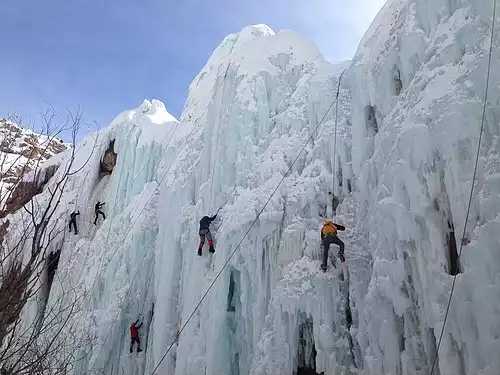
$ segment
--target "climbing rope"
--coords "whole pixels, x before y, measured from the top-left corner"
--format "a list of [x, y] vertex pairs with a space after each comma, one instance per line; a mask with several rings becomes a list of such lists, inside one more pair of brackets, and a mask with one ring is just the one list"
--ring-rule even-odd
[[[143, 165], [139, 171], [132, 180], [127, 186], [125, 190], [128, 191], [128, 190], [142, 173], [152, 159], [151, 155]], [[108, 210], [113, 213], [111, 216], [111, 222], [108, 229], [108, 233], [106, 237], [106, 243], [108, 243], [110, 233], [113, 220], [114, 214], [117, 204], [115, 194], [115, 201], [111, 209]], [[197, 127], [199, 123], [199, 121], [204, 115], [208, 109], [209, 105], [211, 101], [210, 100], [201, 115], [197, 119], [194, 124], [192, 132], [188, 135], [191, 135]], [[179, 122], [175, 127], [165, 147], [168, 148], [180, 124]], [[212, 96], [213, 100], [215, 98], [221, 86], [224, 81], [223, 81], [216, 89]], [[170, 134], [170, 132], [165, 135], [165, 136], [160, 143], [162, 145]], [[225, 72], [224, 79], [227, 75], [230, 63], [229, 64]], [[178, 153], [174, 159], [170, 167], [171, 167], [180, 153]], [[137, 124], [133, 124], [132, 132], [137, 126]], [[158, 162], [157, 166], [161, 164]], [[229, 60], [231, 60], [231, 55]]]
[[334, 137], [334, 146], [333, 165], [332, 188], [332, 195], [333, 193], [332, 202], [332, 218], [335, 211], [334, 207], [334, 203], [333, 199], [335, 199], [336, 187], [336, 161], [337, 155], [336, 157], [337, 151], [337, 134], [338, 112], [338, 99], [340, 92], [340, 88], [342, 77], [347, 69], [348, 68], [344, 69], [339, 77], [336, 95], [335, 101], [336, 105], [335, 110], [335, 114]]
[[[491, 59], [493, 52], [493, 41], [495, 34], [496, 1], [497, 0], [493, 0], [493, 15], [491, 25], [491, 37], [488, 58], [488, 65], [486, 73], [486, 86], [484, 92], [483, 109], [481, 119], [481, 126], [479, 132], [479, 140], [477, 145], [476, 160], [474, 164], [474, 172], [472, 176], [471, 188], [470, 189], [469, 201], [467, 205], [467, 212], [465, 216], [464, 228], [462, 234], [462, 239], [465, 238], [467, 227], [467, 223], [469, 220], [470, 209], [472, 204], [472, 195], [474, 192], [474, 181], [476, 181], [477, 168], [479, 161], [479, 156], [481, 148], [481, 141], [483, 134], [484, 126], [484, 122], [486, 115], [486, 106], [488, 102], [488, 92], [490, 80], [491, 64]], [[430, 375], [434, 375], [434, 370], [443, 338], [444, 331], [450, 310], [451, 303], [458, 273], [453, 276], [453, 282], [451, 286], [450, 296], [448, 299], [448, 303], [446, 307], [446, 312], [444, 316], [443, 326], [439, 335], [439, 339], [431, 369]], [[460, 249], [458, 253], [458, 257], [457, 262], [460, 263], [460, 259], [464, 245], [463, 239], [460, 243]]]
[[[207, 104], [205, 108], [196, 120], [192, 130], [190, 132], [185, 138], [183, 143], [182, 143], [169, 167], [163, 175], [153, 192], [135, 219], [131, 224], [126, 231], [127, 235], [124, 236], [118, 244], [115, 250], [111, 255], [105, 267], [99, 272], [90, 288], [88, 292], [84, 293], [84, 298], [88, 297], [100, 278], [104, 274], [112, 259], [116, 254], [128, 236], [131, 231], [130, 230], [142, 215], [146, 207], [153, 197], [170, 171], [170, 170], [194, 132], [198, 127], [200, 120], [206, 113], [212, 101], [216, 96], [224, 81], [222, 81], [217, 87]], [[116, 317], [112, 323], [107, 335], [106, 336], [106, 340], [109, 335], [113, 326], [116, 322]], [[152, 245], [154, 238], [153, 236], [148, 246], [148, 247]], [[230, 67], [230, 63], [226, 70], [225, 76]], [[130, 294], [130, 287], [127, 291], [126, 295]], [[102, 350], [102, 346], [99, 352], [99, 354]], [[137, 271], [135, 277], [137, 276]]]
[[[465, 219], [462, 236], [462, 239], [465, 238], [472, 200], [478, 165], [482, 137], [484, 126], [488, 94], [492, 55], [495, 23], [496, 11], [496, 0], [493, 0], [493, 12], [491, 30], [491, 36], [487, 68], [485, 92], [484, 97], [479, 137], [471, 186]], [[441, 329], [435, 356], [434, 357], [431, 369], [430, 375], [434, 375], [434, 370], [438, 355], [450, 309], [452, 298], [456, 283], [458, 273], [453, 276], [453, 280], [449, 298], [448, 301], [442, 328]], [[463, 239], [460, 245], [457, 262], [459, 264], [464, 244]]]
[[[117, 201], [118, 191], [119, 186], [117, 185], [113, 205], [113, 206], [107, 210], [110, 214], [110, 221], [108, 227], [108, 231], [105, 242], [106, 244], [109, 243], [109, 238], [113, 223], [118, 203]], [[126, 185], [125, 191], [128, 191], [133, 185], [138, 178], [142, 173], [148, 164], [152, 159], [151, 155], [142, 166], [138, 173], [134, 174], [134, 177], [130, 183]], [[174, 128], [174, 130], [169, 140], [165, 146], [166, 150], [168, 147], [178, 127], [178, 123]], [[134, 130], [138, 127], [137, 123], [133, 123], [133, 127], [129, 132], [129, 134], [132, 134]], [[167, 138], [170, 133], [169, 131], [165, 136], [160, 143], [161, 146]], [[96, 218], [98, 220], [98, 214]]]
[[211, 206], [214, 180], [215, 170], [217, 155], [219, 140], [219, 136], [222, 118], [224, 98], [225, 87], [225, 83], [227, 75], [229, 68], [229, 64], [227, 69], [226, 70], [223, 80], [221, 99], [221, 104], [219, 114], [218, 126], [217, 130], [216, 139], [216, 146], [214, 156], [213, 166], [211, 170], [212, 175], [211, 178], [211, 183], [209, 203], [208, 209], [209, 207], [209, 213], [211, 210]]
[[[85, 185], [83, 184], [82, 184], [79, 189], [77, 194], [77, 198], [75, 204], [75, 209], [77, 209], [80, 196]], [[90, 167], [85, 175], [84, 179], [85, 181], [90, 171]]]
[[174, 339], [163, 355], [160, 360], [154, 368], [150, 375], [154, 375], [157, 370], [185, 328], [201, 305], [204, 300], [224, 270], [251, 230], [267, 206], [274, 195], [290, 172], [309, 142], [313, 140], [317, 132], [328, 114], [337, 100], [336, 96], [318, 124], [305, 143], [271, 194], [243, 236], [229, 256], [209, 286], [192, 312], [177, 333]]
[[[113, 222], [115, 211], [116, 213], [117, 201], [117, 196], [118, 192], [116, 192], [114, 201], [112, 207], [108, 208], [108, 212], [111, 212], [110, 217], [110, 222], [108, 228], [108, 232], [106, 238], [105, 243], [108, 243], [109, 237]], [[125, 191], [128, 191], [129, 189], [135, 182], [142, 173], [152, 159], [151, 155], [142, 166], [138, 173], [135, 173], [133, 178], [131, 182], [127, 185]], [[168, 147], [176, 132], [178, 128], [179, 124], [176, 124], [167, 144], [166, 143], [165, 148], [169, 148]], [[160, 145], [163, 145], [165, 141], [170, 134], [169, 131], [160, 142]], [[137, 123], [133, 123], [132, 129], [130, 129], [129, 133], [132, 134], [134, 130], [138, 127]]]
[[[127, 235], [122, 238], [115, 250], [112, 254], [108, 262], [108, 266], [110, 261], [118, 251], [130, 232], [130, 230], [141, 216], [144, 211], [146, 207], [158, 190], [161, 184], [166, 177], [170, 171], [175, 162], [194, 132], [197, 128], [199, 119], [201, 119], [208, 109], [211, 101], [210, 100], [202, 113], [199, 117], [189, 134], [185, 137], [184, 141], [178, 150], [176, 155], [174, 159], [162, 177], [157, 184], [157, 186], [149, 198], [145, 203], [143, 207], [135, 219], [127, 229], [126, 231]], [[91, 291], [96, 284], [98, 279], [103, 273], [106, 270], [107, 266], [106, 266], [103, 271], [99, 273], [90, 289]], [[222, 85], [222, 81], [221, 84], [217, 88], [212, 98], [215, 96]]]

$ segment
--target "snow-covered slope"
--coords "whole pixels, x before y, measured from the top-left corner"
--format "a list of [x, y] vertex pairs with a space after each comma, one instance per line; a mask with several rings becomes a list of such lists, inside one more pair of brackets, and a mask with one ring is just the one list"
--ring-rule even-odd
[[28, 129], [24, 129], [7, 119], [0, 118], [0, 206], [4, 204], [9, 195], [9, 193], [25, 174], [37, 168], [38, 164], [67, 149], [70, 146], [57, 138], [38, 134]]
[[[71, 177], [58, 214], [63, 217], [79, 207], [80, 235], [61, 235], [61, 258], [46, 310], [77, 295], [82, 297], [62, 337], [90, 337], [86, 345], [76, 348], [73, 373], [140, 374], [263, 374], [321, 373], [406, 374], [428, 373], [435, 355], [451, 286], [454, 256], [463, 230], [479, 134], [491, 20], [491, 6], [482, 1], [389, 0], [365, 35], [351, 64], [328, 64], [310, 41], [291, 31], [274, 32], [264, 25], [251, 26], [224, 39], [191, 85], [185, 109], [179, 123], [169, 115], [162, 103], [145, 101], [138, 109], [122, 113], [98, 136], [98, 146], [92, 154], [93, 138], [88, 137], [77, 151], [74, 168], [81, 171]], [[498, 102], [500, 74], [493, 68], [479, 168], [456, 287], [437, 364], [439, 374], [474, 373], [492, 374], [499, 366], [496, 353], [499, 349], [498, 300], [500, 183]], [[333, 266], [333, 255], [327, 273], [319, 271], [321, 216], [331, 213], [330, 190], [340, 201], [334, 220], [345, 225], [346, 263]], [[198, 221], [203, 215], [215, 213], [218, 207], [222, 208], [213, 226], [216, 254], [197, 257]], [[145, 319], [141, 334], [143, 354], [129, 354], [128, 325], [140, 315]], [[111, 175], [99, 175], [100, 162], [112, 142], [118, 159]], [[93, 207], [96, 201], [105, 202], [106, 219], [93, 226]], [[25, 325], [37, 318], [37, 307], [34, 302], [24, 310]], [[338, 108], [333, 103], [343, 68], [349, 66], [341, 81]], [[53, 158], [58, 164], [67, 161], [68, 153]], [[10, 215], [14, 227], [22, 215]], [[499, 61], [498, 48], [494, 48], [493, 61]], [[47, 190], [35, 199], [43, 203]], [[215, 281], [206, 298], [205, 291]]]

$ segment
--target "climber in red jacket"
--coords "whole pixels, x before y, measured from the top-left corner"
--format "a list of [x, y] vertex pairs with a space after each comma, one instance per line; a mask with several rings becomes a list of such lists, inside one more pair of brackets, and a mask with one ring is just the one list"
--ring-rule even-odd
[[131, 354], [133, 351], [133, 346], [136, 341], [137, 344], [137, 353], [142, 352], [142, 350], [140, 347], [140, 340], [139, 336], [138, 331], [142, 326], [143, 322], [139, 324], [139, 319], [135, 320], [137, 321], [131, 323], [130, 326], [130, 333], [131, 337], [130, 352]]

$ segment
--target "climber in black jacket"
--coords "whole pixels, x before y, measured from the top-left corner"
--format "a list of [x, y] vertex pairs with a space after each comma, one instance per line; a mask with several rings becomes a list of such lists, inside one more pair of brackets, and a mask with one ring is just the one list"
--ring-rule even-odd
[[80, 215], [80, 214], [79, 210], [78, 212], [73, 212], [70, 214], [69, 229], [70, 233], [71, 231], [73, 226], [75, 234], [76, 236], [78, 233], [76, 221], [76, 216]]
[[215, 253], [215, 249], [213, 245], [213, 240], [212, 235], [209, 228], [210, 224], [216, 219], [217, 215], [220, 210], [220, 207], [215, 215], [211, 217], [205, 215], [200, 221], [200, 225], [199, 229], [200, 243], [198, 249], [198, 255], [201, 256], [203, 247], [205, 242], [205, 238], [208, 238], [209, 250], [210, 253]]
[[95, 206], [95, 217], [94, 224], [97, 225], [97, 222], [99, 214], [102, 215], [104, 220], [106, 219], [104, 212], [100, 209], [105, 205], [105, 203], [101, 203], [98, 201]]

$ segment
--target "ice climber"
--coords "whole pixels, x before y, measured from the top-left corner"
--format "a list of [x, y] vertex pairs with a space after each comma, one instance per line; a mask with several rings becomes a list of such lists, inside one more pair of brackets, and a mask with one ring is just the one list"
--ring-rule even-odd
[[76, 216], [80, 215], [80, 214], [79, 210], [78, 212], [73, 212], [70, 214], [69, 229], [70, 233], [71, 232], [73, 226], [74, 230], [76, 236], [78, 233], [76, 221]]
[[345, 227], [339, 224], [333, 223], [332, 221], [325, 219], [323, 226], [321, 230], [321, 237], [324, 250], [323, 257], [323, 262], [321, 266], [322, 270], [326, 272], [327, 266], [328, 254], [330, 245], [335, 244], [339, 246], [340, 250], [338, 254], [341, 262], [345, 262], [344, 251], [344, 244], [337, 236], [337, 231], [344, 231]]
[[200, 243], [198, 249], [198, 255], [201, 256], [203, 247], [205, 242], [205, 238], [208, 238], [209, 250], [210, 253], [215, 253], [215, 249], [213, 245], [213, 240], [212, 235], [209, 228], [211, 222], [215, 220], [220, 209], [220, 207], [217, 212], [213, 217], [205, 216], [200, 220], [199, 234], [200, 238]]
[[99, 214], [101, 214], [102, 215], [104, 220], [105, 220], [105, 215], [103, 211], [101, 209], [105, 204], [106, 203], [101, 203], [98, 201], [95, 206], [95, 217], [94, 224], [97, 225], [97, 222]]
[[143, 323], [143, 321], [139, 324], [139, 319], [135, 320], [137, 321], [131, 323], [130, 326], [130, 333], [131, 337], [130, 352], [131, 354], [133, 351], [133, 347], [134, 343], [137, 343], [137, 353], [142, 352], [142, 350], [140, 347], [140, 340], [138, 330], [142, 327]]

